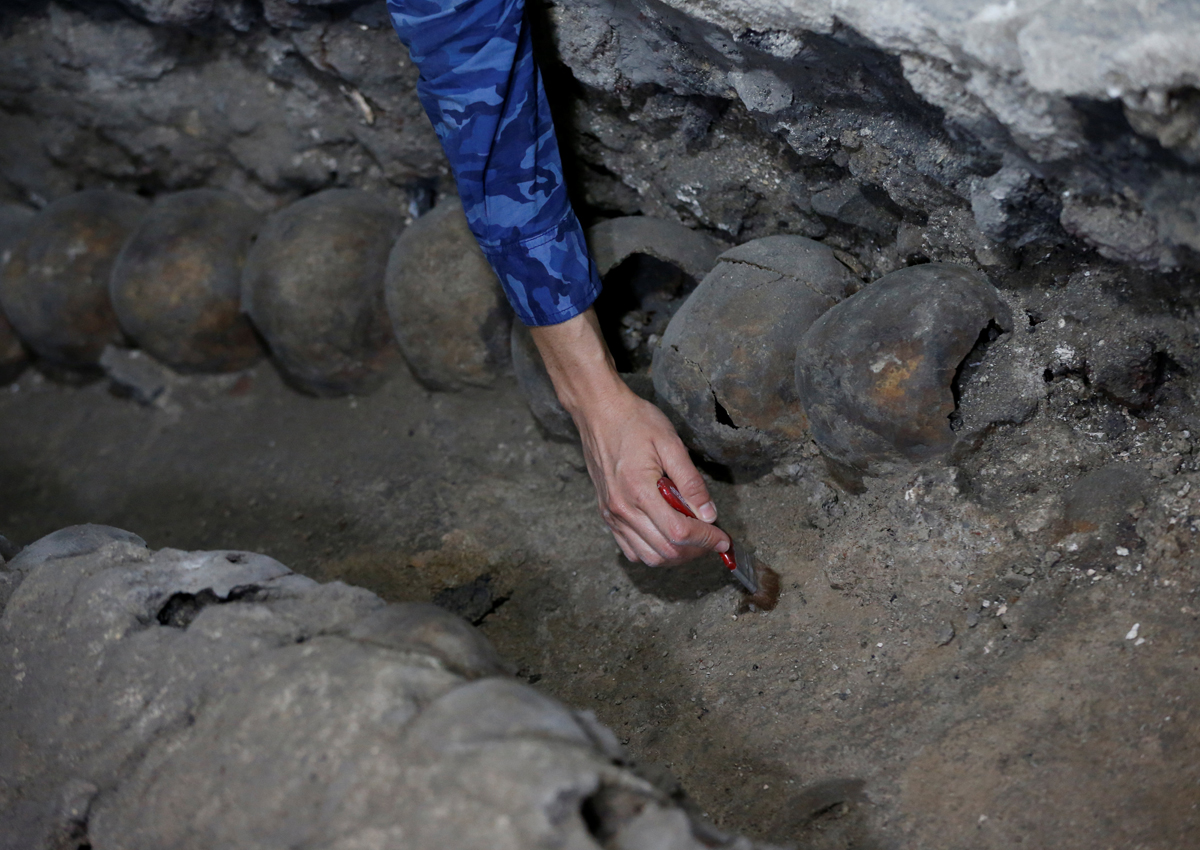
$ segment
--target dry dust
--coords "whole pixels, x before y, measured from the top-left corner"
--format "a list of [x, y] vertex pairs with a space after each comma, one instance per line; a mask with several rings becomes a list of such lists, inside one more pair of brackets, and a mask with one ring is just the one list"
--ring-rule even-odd
[[[671, 571], [626, 564], [600, 521], [577, 448], [544, 440], [511, 381], [493, 390], [431, 395], [402, 373], [371, 397], [320, 401], [291, 392], [265, 363], [239, 377], [180, 379], [153, 408], [115, 397], [101, 383], [70, 389], [29, 373], [0, 397], [0, 531], [22, 544], [70, 523], [101, 522], [135, 531], [153, 547], [254, 549], [319, 579], [354, 581], [392, 600], [434, 600], [464, 607], [523, 679], [575, 706], [592, 710], [620, 737], [638, 768], [722, 828], [808, 848], [1200, 847], [1200, 746], [1195, 534], [1200, 486], [1188, 437], [1151, 415], [1137, 416], [1120, 445], [1083, 434], [1090, 420], [1061, 416], [1052, 398], [1025, 424], [998, 428], [960, 467], [899, 468], [851, 497], [812, 478], [817, 461], [748, 483], [712, 482], [724, 525], [750, 542], [783, 577], [784, 593], [774, 613], [738, 615], [739, 594], [715, 559]], [[1062, 529], [1073, 483], [1114, 459], [1136, 470], [1144, 486], [1120, 540]]]

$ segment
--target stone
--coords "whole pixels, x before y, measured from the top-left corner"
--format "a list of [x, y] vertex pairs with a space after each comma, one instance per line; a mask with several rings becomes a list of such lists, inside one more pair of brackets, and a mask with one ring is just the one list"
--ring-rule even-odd
[[1010, 572], [1001, 577], [1001, 582], [1007, 586], [1015, 590], [1021, 590], [1027, 587], [1032, 583], [1032, 579], [1027, 576], [1013, 572]]
[[713, 461], [747, 470], [766, 471], [807, 440], [808, 426], [792, 380], [796, 347], [802, 335], [818, 317], [857, 287], [857, 281], [826, 246], [801, 236], [775, 236], [753, 241], [721, 254], [720, 261], [674, 315], [655, 354], [651, 373], [659, 402], [678, 425], [686, 442]]
[[[787, 228], [812, 236], [810, 211], [854, 241], [853, 253], [870, 260], [873, 243], [887, 252], [897, 214], [925, 231], [925, 259], [967, 261], [980, 228], [998, 228], [1007, 234], [998, 256], [1024, 242], [1064, 243], [1057, 197], [1093, 193], [1097, 209], [1078, 230], [1104, 251], [1163, 269], [1186, 259], [1174, 247], [1195, 236], [1194, 216], [1147, 196], [1155, 175], [1175, 165], [1158, 157], [1163, 148], [1194, 170], [1197, 159], [1197, 16], [1186, 2], [1139, 6], [1124, 0], [1098, 0], [1083, 10], [1067, 2], [1001, 3], [900, 0], [882, 5], [871, 0], [813, 1], [768, 5], [740, 0], [715, 0], [701, 9], [682, 0], [665, 0], [651, 16], [635, 5], [588, 0], [551, 8], [559, 55], [582, 87], [573, 115], [588, 168], [581, 169], [588, 194], [610, 208], [680, 219], [748, 237]], [[985, 189], [978, 186], [1003, 165], [1029, 174], [1030, 199], [1004, 191], [1011, 173]], [[1124, 221], [1105, 213], [1123, 195], [1132, 210]], [[628, 98], [623, 93], [652, 86], [662, 92], [651, 99]], [[980, 217], [958, 217], [951, 209], [976, 201]], [[716, 118], [684, 120], [697, 103]], [[859, 37], [852, 45], [841, 36], [847, 26]], [[1096, 147], [1098, 128], [1112, 145]]]
[[[370, 19], [346, 2], [333, 10], [336, 14], [279, 0], [269, 0], [270, 10], [309, 28], [268, 30], [262, 0], [216, 0], [212, 18], [188, 27], [154, 25], [112, 3], [48, 3], [43, 14], [21, 4], [5, 17], [14, 24], [0, 36], [0, 85], [6, 96], [5, 132], [0, 141], [0, 170], [11, 189], [6, 195], [40, 204], [83, 186], [110, 185], [129, 190], [152, 189], [156, 194], [204, 186], [236, 191], [258, 210], [273, 210], [297, 198], [333, 185], [387, 194], [401, 208], [410, 192], [442, 192], [451, 182], [438, 140], [414, 93], [417, 73], [391, 27], [384, 3], [370, 4], [388, 28], [364, 30], [358, 21]], [[349, 51], [367, 56], [366, 77], [342, 61]], [[374, 123], [366, 125], [356, 95], [374, 112]]]
[[110, 346], [106, 347], [99, 362], [110, 382], [110, 389], [115, 395], [128, 397], [145, 406], [152, 406], [171, 386], [173, 376], [170, 370], [141, 351]]
[[730, 79], [736, 92], [748, 110], [770, 114], [778, 113], [790, 106], [794, 98], [791, 86], [770, 70], [763, 69], [744, 72], [734, 72], [730, 74]]
[[1069, 537], [1078, 545], [1075, 551], [1068, 553], [1068, 557], [1093, 557], [1102, 553], [1111, 553], [1116, 546], [1122, 545], [1132, 549], [1137, 547], [1139, 540], [1136, 529], [1137, 515], [1145, 505], [1152, 489], [1150, 480], [1145, 470], [1131, 464], [1113, 463], [1088, 472], [1072, 484], [1063, 495], [1064, 506], [1061, 520], [1054, 529], [1059, 540]]
[[[1196, 20], [1188, 3], [1131, 4], [1128, 0], [1098, 0], [1081, 11], [1060, 0], [1046, 5], [905, 0], [893, 2], [806, 0], [767, 8], [741, 0], [715, 0], [703, 8], [671, 0], [650, 16], [634, 5], [582, 0], [548, 9], [550, 39], [580, 88], [572, 91], [574, 182], [593, 209], [669, 219], [742, 240], [784, 231], [819, 237], [833, 230], [840, 245], [878, 273], [897, 267], [916, 240], [925, 259], [985, 263], [984, 253], [1003, 257], [1033, 237], [1081, 255], [1065, 227], [1113, 257], [1162, 269], [1197, 263], [1187, 247], [1198, 239], [1190, 199], [1197, 166]], [[51, 198], [101, 179], [123, 187], [220, 185], [253, 189], [264, 208], [333, 183], [403, 193], [445, 190], [444, 160], [415, 96], [416, 73], [393, 34], [375, 26], [384, 4], [231, 0], [125, 0], [128, 16], [112, 4], [15, 4], [0, 50], [9, 132], [1, 143], [4, 178], [23, 198]], [[336, 55], [354, 43], [397, 78], [365, 86]], [[239, 31], [273, 28], [248, 51], [214, 23], [181, 34], [176, 27], [210, 12]], [[233, 97], [187, 100], [196, 90], [232, 90]], [[980, 231], [1003, 233], [1000, 245], [977, 247]]]
[[1135, 131], [1144, 136], [1156, 139], [1163, 147], [1173, 151], [1190, 164], [1200, 164], [1200, 92], [1193, 88], [1165, 92], [1152, 90], [1127, 95], [1123, 98], [1125, 115]]
[[877, 204], [868, 198], [859, 187], [852, 184], [841, 184], [837, 186], [815, 193], [811, 199], [812, 209], [817, 213], [855, 227], [870, 231], [881, 236], [887, 236], [895, 232], [899, 221], [899, 216], [886, 205]]
[[991, 239], [1019, 248], [1035, 242], [1054, 242], [1058, 235], [1054, 224], [1059, 217], [1061, 203], [1031, 172], [1015, 164], [1005, 166], [989, 177], [979, 181], [970, 198], [975, 221], [981, 232]]
[[1164, 244], [1159, 235], [1159, 225], [1152, 217], [1123, 198], [1087, 197], [1073, 195], [1063, 203], [1060, 222], [1066, 232], [1087, 242], [1102, 256], [1109, 259], [1141, 266], [1173, 269], [1178, 266], [1177, 252], [1173, 247]]
[[273, 359], [286, 379], [298, 389], [321, 397], [370, 392], [385, 380], [397, 354], [384, 303], [383, 280], [389, 249], [404, 223], [398, 211], [380, 197], [358, 190], [329, 189], [291, 205], [268, 218], [249, 253], [242, 274], [242, 306], [267, 343]]
[[249, 31], [257, 20], [261, 12], [260, 7], [251, 0], [215, 0], [213, 11], [216, 17], [235, 31], [243, 33]]
[[323, 9], [291, 2], [287, 0], [262, 0], [263, 17], [268, 24], [275, 28], [301, 30], [314, 26], [318, 26], [328, 20], [328, 16]]
[[939, 628], [935, 636], [935, 643], [938, 647], [947, 645], [952, 641], [956, 634], [953, 624], [946, 620]]
[[932, 263], [902, 269], [885, 276], [825, 313], [803, 334], [795, 360], [795, 384], [814, 439], [824, 455], [852, 481], [854, 476], [885, 462], [919, 462], [946, 456], [957, 443], [950, 419], [956, 408], [953, 385], [961, 363], [990, 330], [1012, 330], [1011, 310], [983, 275], [966, 267]]
[[159, 197], [119, 253], [111, 274], [109, 292], [123, 332], [155, 358], [182, 372], [224, 372], [245, 369], [259, 358], [263, 352], [249, 320], [241, 311], [240, 285], [242, 268], [261, 217], [231, 192], [199, 188]]
[[23, 341], [50, 364], [69, 369], [94, 369], [106, 344], [122, 342], [122, 334], [108, 294], [108, 281], [116, 256], [145, 213], [146, 203], [136, 196], [108, 190], [89, 190], [64, 197], [39, 212], [26, 226], [0, 276], [0, 307]]
[[214, 0], [121, 0], [122, 4], [152, 23], [171, 26], [189, 26], [201, 23], [214, 12]]
[[397, 341], [415, 377], [424, 385], [434, 390], [460, 390], [469, 386], [490, 387], [510, 366], [510, 330], [512, 314], [498, 280], [480, 250], [458, 201], [452, 198], [412, 223], [395, 243], [388, 261], [386, 283], [387, 303]]

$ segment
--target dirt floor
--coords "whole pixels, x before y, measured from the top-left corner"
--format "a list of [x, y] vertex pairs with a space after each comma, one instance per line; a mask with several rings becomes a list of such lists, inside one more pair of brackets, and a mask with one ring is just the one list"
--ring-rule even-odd
[[491, 391], [430, 394], [401, 372], [372, 397], [320, 401], [289, 390], [266, 362], [239, 376], [179, 379], [152, 407], [112, 395], [104, 382], [68, 388], [31, 371], [0, 393], [0, 531], [22, 545], [64, 525], [97, 521], [135, 531], [155, 547], [261, 551], [314, 578], [359, 583], [392, 600], [436, 600], [475, 621], [523, 679], [574, 706], [591, 710], [617, 733], [637, 767], [722, 828], [781, 843], [817, 848], [1200, 848], [1200, 659], [1195, 538], [1200, 490], [1189, 433], [1172, 420], [1079, 401], [1069, 375], [1047, 375], [1045, 395], [1032, 420], [1000, 429], [958, 467], [905, 468], [871, 480], [862, 495], [842, 494], [795, 469], [745, 483], [713, 482], [723, 524], [752, 543], [785, 580], [780, 606], [770, 614], [739, 613], [740, 596], [715, 560], [669, 571], [625, 563], [595, 512], [593, 491], [576, 448], [544, 439], [511, 380]]

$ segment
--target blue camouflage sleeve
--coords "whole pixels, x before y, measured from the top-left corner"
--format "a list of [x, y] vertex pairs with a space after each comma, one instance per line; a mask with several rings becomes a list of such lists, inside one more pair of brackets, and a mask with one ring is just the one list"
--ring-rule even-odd
[[418, 93], [453, 168], [468, 223], [498, 277], [518, 317], [528, 326], [563, 323], [587, 309], [601, 291], [598, 273], [585, 244], [582, 228], [567, 197], [559, 151], [539, 72], [533, 58], [530, 33], [523, 14], [525, 0], [387, 0], [393, 24], [419, 70]]

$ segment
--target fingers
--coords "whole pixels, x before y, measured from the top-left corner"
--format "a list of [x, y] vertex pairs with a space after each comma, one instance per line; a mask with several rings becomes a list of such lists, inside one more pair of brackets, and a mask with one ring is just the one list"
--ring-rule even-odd
[[664, 562], [663, 556], [642, 538], [625, 519], [606, 509], [602, 509], [602, 515], [624, 556], [631, 562], [642, 562], [652, 566], [656, 566]]
[[614, 531], [614, 537], [621, 551], [627, 560], [634, 562], [639, 561], [640, 559], [635, 549], [626, 542], [623, 535], [618, 534]]
[[[717, 515], [707, 488], [666, 416], [652, 405], [636, 397], [622, 384], [623, 391], [601, 405], [594, 405], [573, 413], [581, 435], [585, 458], [595, 487], [601, 513], [625, 557], [653, 566], [679, 564], [714, 550], [726, 552], [731, 544], [727, 535], [710, 523]], [[656, 482], [665, 473], [675, 481], [683, 497], [702, 520], [687, 517], [671, 508], [658, 491]]]
[[667, 561], [676, 562], [688, 560], [708, 551], [725, 552], [731, 544], [728, 535], [716, 526], [697, 519], [689, 518], [668, 506], [655, 489], [654, 494], [658, 499], [649, 501], [645, 509], [654, 530], [661, 538], [661, 542], [652, 536], [650, 541], [654, 547]]
[[687, 504], [702, 522], [711, 523], [717, 519], [717, 511], [702, 477], [691, 460], [681, 440], [675, 439], [658, 448], [666, 474], [674, 483]]
[[685, 516], [671, 508], [661, 497], [656, 488], [651, 487], [643, 497], [627, 504], [617, 503], [603, 511], [606, 521], [627, 557], [633, 552], [637, 559], [651, 566], [671, 565], [685, 562], [710, 551], [726, 552], [730, 544], [728, 536], [717, 527]]

